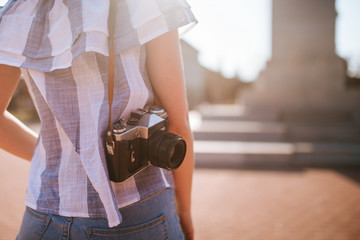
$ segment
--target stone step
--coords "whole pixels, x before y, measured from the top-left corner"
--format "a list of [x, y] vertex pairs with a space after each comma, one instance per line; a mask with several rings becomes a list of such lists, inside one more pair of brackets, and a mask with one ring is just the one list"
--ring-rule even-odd
[[319, 123], [291, 123], [271, 122], [249, 121], [217, 120], [199, 120], [198, 125], [193, 127], [194, 136], [196, 140], [248, 141], [324, 141], [322, 142], [340, 141], [351, 142], [360, 141], [360, 126], [348, 124], [332, 123], [325, 124]]
[[263, 142], [209, 141], [195, 141], [194, 146], [196, 165], [198, 167], [222, 167], [229, 168], [252, 167], [306, 165], [317, 165], [360, 166], [360, 144], [356, 143], [347, 144], [341, 143], [322, 143], [300, 142], [296, 143], [276, 142]]
[[309, 110], [305, 111], [301, 111], [286, 111], [280, 114], [279, 115], [279, 120], [285, 122], [292, 122], [315, 123], [327, 123], [329, 124], [334, 123], [357, 123], [357, 120], [356, 113], [348, 111], [313, 111]]
[[245, 121], [264, 121], [294, 123], [311, 123], [334, 124], [338, 123], [349, 124], [355, 124], [360, 127], [360, 108], [358, 111], [340, 110], [333, 111], [331, 110], [292, 110], [280, 111], [274, 107], [257, 107], [245, 108], [239, 105], [203, 105], [198, 109], [204, 120], [222, 120]]
[[309, 141], [332, 142], [360, 142], [360, 126], [353, 125], [339, 124], [335, 125], [319, 124], [289, 124], [286, 129], [286, 133], [285, 138], [286, 139], [294, 141]]
[[201, 105], [199, 108], [199, 112], [204, 120], [222, 120], [245, 121], [278, 121], [278, 116], [277, 112], [273, 111], [270, 109], [264, 109], [253, 111], [249, 110], [245, 111], [244, 107], [240, 105], [224, 105], [218, 104], [216, 105]]
[[241, 121], [223, 121], [219, 120], [215, 121], [211, 120], [202, 121], [201, 125], [193, 130], [194, 134], [194, 138], [198, 140], [206, 140], [239, 141], [284, 141], [285, 130], [284, 125], [280, 123], [270, 122]]
[[346, 112], [342, 113], [333, 113], [325, 112], [321, 113], [309, 112], [295, 112], [293, 113], [289, 112], [279, 113], [271, 111], [263, 111], [259, 110], [258, 114], [256, 111], [240, 114], [224, 114], [222, 115], [218, 114], [206, 113], [202, 113], [202, 119], [207, 120], [217, 120], [246, 121], [259, 121], [274, 122], [297, 123], [309, 123], [338, 124], [354, 124], [360, 126], [360, 113], [350, 113]]
[[299, 89], [279, 89], [275, 90], [263, 89], [256, 90], [246, 91], [242, 92], [242, 104], [248, 108], [256, 108], [277, 109], [283, 111], [290, 111], [290, 112], [306, 110], [307, 111], [316, 111], [318, 110], [331, 113], [338, 112], [358, 112], [360, 107], [360, 91], [330, 91], [323, 89], [319, 89], [314, 92], [310, 90], [306, 91], [299, 91]]

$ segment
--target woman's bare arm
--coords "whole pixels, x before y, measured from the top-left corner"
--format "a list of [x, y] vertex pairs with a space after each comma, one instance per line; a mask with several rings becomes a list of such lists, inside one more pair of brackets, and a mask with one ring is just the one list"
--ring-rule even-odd
[[12, 96], [18, 84], [20, 77], [20, 69], [18, 68], [0, 64], [0, 132], [0, 147], [6, 151], [24, 159], [30, 161], [33, 153], [37, 138], [37, 135], [6, 110], [10, 102]]
[[177, 198], [177, 209], [182, 227], [185, 234], [186, 239], [193, 239], [194, 232], [192, 223], [191, 212], [191, 191], [193, 170], [194, 166], [193, 139], [189, 124], [187, 99], [186, 98], [185, 85], [178, 33], [176, 30], [167, 33], [147, 43], [147, 70], [154, 90], [161, 104], [168, 114], [169, 122], [169, 128], [168, 130], [183, 137], [187, 144], [187, 151], [185, 159], [181, 166], [174, 173], [176, 200]]

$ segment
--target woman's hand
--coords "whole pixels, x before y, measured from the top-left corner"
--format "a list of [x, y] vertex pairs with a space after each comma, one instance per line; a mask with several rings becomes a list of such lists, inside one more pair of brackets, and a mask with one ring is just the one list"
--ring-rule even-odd
[[183, 232], [185, 236], [185, 240], [193, 240], [194, 238], [194, 230], [192, 220], [191, 213], [179, 213], [180, 222]]

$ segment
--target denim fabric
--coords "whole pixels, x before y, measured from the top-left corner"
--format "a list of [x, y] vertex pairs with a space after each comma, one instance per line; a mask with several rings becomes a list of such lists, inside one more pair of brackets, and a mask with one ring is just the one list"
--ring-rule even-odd
[[22, 240], [49, 239], [53, 240], [60, 239], [80, 240], [84, 239], [99, 240], [113, 240], [154, 239], [158, 240], [167, 239], [184, 239], [175, 209], [175, 203], [174, 190], [168, 188], [134, 204], [120, 209], [123, 217], [123, 222], [119, 225], [113, 228], [109, 228], [106, 219], [100, 218], [88, 218], [66, 217], [41, 213], [30, 208], [26, 209], [23, 220], [17, 240]]

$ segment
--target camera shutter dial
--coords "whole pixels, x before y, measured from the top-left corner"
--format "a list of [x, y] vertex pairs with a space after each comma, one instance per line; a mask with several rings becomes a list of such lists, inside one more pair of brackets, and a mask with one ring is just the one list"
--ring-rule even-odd
[[121, 124], [117, 124], [113, 126], [113, 133], [118, 134], [122, 133], [126, 131], [126, 128], [120, 125]]

